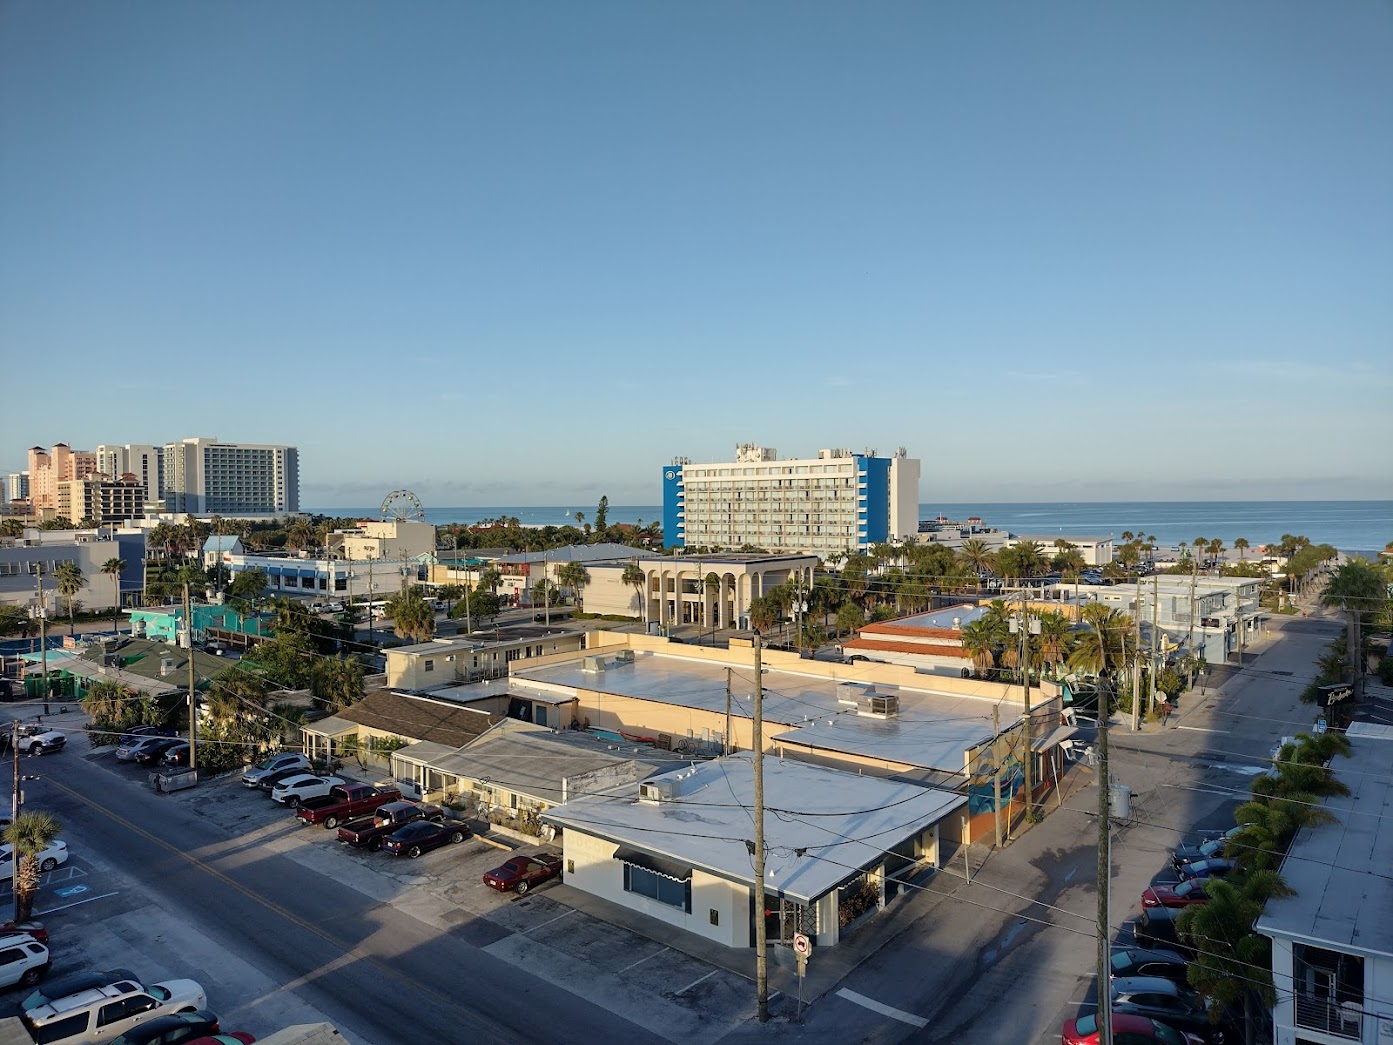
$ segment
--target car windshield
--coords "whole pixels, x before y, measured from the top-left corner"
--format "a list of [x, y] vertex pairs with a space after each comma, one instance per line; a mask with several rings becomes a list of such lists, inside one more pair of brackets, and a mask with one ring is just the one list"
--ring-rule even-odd
[[1173, 891], [1177, 897], [1184, 897], [1189, 895], [1193, 892], [1197, 891], [1197, 882], [1190, 880], [1176, 886]]
[[1128, 967], [1132, 962], [1131, 955], [1126, 951], [1114, 953], [1111, 957], [1111, 965], [1114, 970], [1120, 970]]
[[1186, 1040], [1181, 1034], [1165, 1024], [1157, 1023], [1153, 1021], [1152, 1026], [1155, 1037], [1166, 1045], [1186, 1045]]
[[256, 768], [264, 771], [266, 770], [270, 770], [275, 763], [276, 759], [272, 758], [268, 758], [257, 764]]
[[167, 1001], [172, 997], [172, 993], [167, 989], [158, 985], [153, 985], [148, 988], [148, 992], [154, 997], [162, 1001]]
[[1078, 1034], [1084, 1036], [1093, 1034], [1098, 1031], [1097, 1021], [1095, 1015], [1090, 1014], [1078, 1018], [1075, 1022], [1075, 1027]]

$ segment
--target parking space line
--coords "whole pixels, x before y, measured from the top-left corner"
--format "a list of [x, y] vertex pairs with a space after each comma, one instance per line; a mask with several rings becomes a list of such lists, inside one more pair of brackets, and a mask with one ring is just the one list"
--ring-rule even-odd
[[866, 1008], [915, 1027], [922, 1028], [927, 1025], [928, 1020], [879, 1002], [844, 987], [837, 992], [838, 996]]
[[703, 982], [721, 970], [712, 968], [712, 970], [675, 993], [675, 996], [679, 996]]
[[537, 925], [532, 926], [522, 932], [525, 935], [536, 929], [542, 928], [575, 912], [576, 908], [568, 908], [565, 912]]
[[657, 951], [637, 960], [619, 971], [621, 973], [629, 970], [661, 954], [671, 948], [664, 946]]
[[41, 912], [34, 912], [36, 917], [51, 915], [52, 914], [93, 901], [118, 895], [117, 891], [109, 893], [87, 898]]

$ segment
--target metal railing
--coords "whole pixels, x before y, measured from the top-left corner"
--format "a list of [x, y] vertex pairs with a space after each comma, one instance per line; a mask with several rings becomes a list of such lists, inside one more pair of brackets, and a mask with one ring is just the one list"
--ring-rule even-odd
[[1357, 1000], [1339, 1004], [1327, 998], [1314, 998], [1298, 992], [1295, 996], [1295, 1024], [1300, 1028], [1315, 1030], [1360, 1041], [1362, 1035], [1362, 1006]]

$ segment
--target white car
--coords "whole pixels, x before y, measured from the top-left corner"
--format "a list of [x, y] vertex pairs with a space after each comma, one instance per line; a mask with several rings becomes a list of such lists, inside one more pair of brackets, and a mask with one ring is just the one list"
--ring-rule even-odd
[[[42, 872], [50, 871], [67, 861], [69, 856], [66, 841], [55, 840], [39, 854], [39, 867]], [[0, 880], [9, 880], [13, 874], [13, 847], [9, 844], [0, 845]]]
[[197, 982], [186, 978], [143, 986], [132, 979], [62, 997], [24, 1012], [21, 1018], [34, 1041], [73, 1045], [109, 1041], [160, 1016], [206, 1008], [206, 993]]
[[0, 937], [0, 988], [18, 985], [28, 987], [37, 983], [46, 973], [51, 963], [51, 957], [48, 948], [25, 933]]
[[66, 742], [66, 734], [41, 724], [22, 724], [18, 731], [18, 749], [31, 755], [39, 755], [62, 750]]
[[344, 779], [334, 776], [320, 776], [312, 774], [300, 774], [286, 779], [277, 784], [271, 794], [272, 799], [294, 808], [307, 798], [327, 795], [333, 786], [345, 784]]

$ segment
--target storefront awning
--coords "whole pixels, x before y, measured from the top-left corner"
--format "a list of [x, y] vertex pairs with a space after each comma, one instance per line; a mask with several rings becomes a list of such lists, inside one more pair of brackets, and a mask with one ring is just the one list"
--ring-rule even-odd
[[1048, 734], [1042, 737], [1036, 738], [1032, 745], [1032, 750], [1036, 752], [1042, 752], [1058, 746], [1062, 742], [1075, 736], [1079, 731], [1078, 726], [1068, 725], [1063, 725], [1056, 728]]
[[690, 866], [686, 866], [625, 847], [619, 847], [614, 856], [615, 860], [639, 867], [676, 882], [687, 882], [692, 878], [693, 870]]

